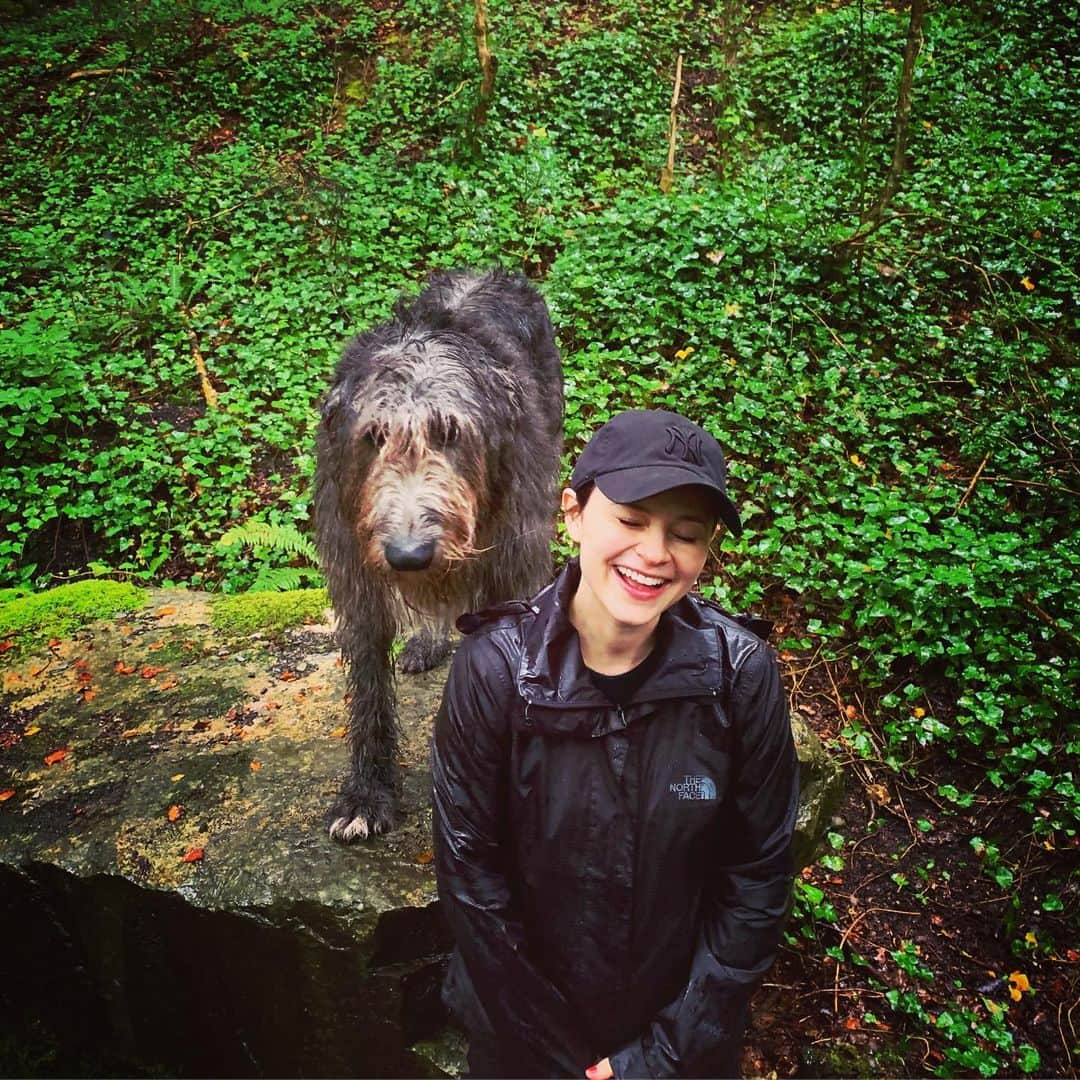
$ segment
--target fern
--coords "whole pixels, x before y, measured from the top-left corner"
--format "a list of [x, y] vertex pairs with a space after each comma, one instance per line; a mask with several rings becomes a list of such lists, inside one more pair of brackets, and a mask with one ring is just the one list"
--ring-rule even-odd
[[240, 543], [274, 552], [281, 552], [294, 556], [302, 556], [310, 566], [317, 566], [318, 560], [317, 553], [313, 543], [293, 526], [274, 524], [258, 521], [249, 521], [242, 525], [231, 528], [218, 541], [219, 546], [229, 546]]
[[250, 587], [250, 592], [277, 591], [293, 591], [316, 584], [321, 584], [321, 576], [316, 570], [309, 568], [283, 567], [264, 567], [259, 570], [255, 580]]

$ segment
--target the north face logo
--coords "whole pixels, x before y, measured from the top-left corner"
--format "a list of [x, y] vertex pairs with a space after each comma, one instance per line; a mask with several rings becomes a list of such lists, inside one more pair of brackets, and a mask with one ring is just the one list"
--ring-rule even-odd
[[693, 431], [684, 431], [674, 426], [666, 428], [667, 436], [667, 442], [665, 448], [665, 453], [671, 456], [679, 456], [684, 461], [691, 462], [699, 466], [703, 464], [703, 456], [700, 435]]
[[670, 792], [676, 795], [679, 800], [715, 800], [717, 796], [716, 785], [712, 778], [705, 776], [685, 775], [681, 781], [671, 783], [669, 787]]

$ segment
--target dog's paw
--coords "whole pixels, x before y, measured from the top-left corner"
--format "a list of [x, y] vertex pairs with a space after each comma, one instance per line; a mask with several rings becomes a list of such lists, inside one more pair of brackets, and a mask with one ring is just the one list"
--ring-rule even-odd
[[330, 839], [345, 843], [369, 839], [392, 830], [395, 823], [395, 799], [391, 791], [377, 784], [371, 784], [366, 796], [343, 795], [335, 802], [328, 815]]
[[444, 635], [434, 635], [424, 630], [411, 637], [404, 647], [397, 661], [397, 667], [403, 674], [415, 674], [432, 669], [444, 660], [452, 650], [449, 637]]

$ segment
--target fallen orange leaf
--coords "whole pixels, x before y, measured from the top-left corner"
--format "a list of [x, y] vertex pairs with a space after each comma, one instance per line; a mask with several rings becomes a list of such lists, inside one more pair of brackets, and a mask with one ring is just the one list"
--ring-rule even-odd
[[874, 783], [866, 785], [866, 790], [875, 801], [881, 805], [887, 805], [890, 801], [890, 795], [888, 789], [883, 785]]
[[423, 852], [416, 857], [416, 863], [423, 865], [430, 864], [434, 859], [434, 853], [429, 850]]
[[859, 1022], [857, 1018], [850, 1016], [845, 1019], [844, 1024], [845, 1029], [850, 1030], [855, 1030], [859, 1028]]
[[114, 672], [118, 674], [130, 674], [134, 673], [136, 669], [134, 665], [127, 664], [120, 660], [114, 662]]
[[1021, 280], [1021, 284], [1027, 291], [1031, 291], [1035, 289], [1035, 285], [1026, 274]]
[[336, 738], [341, 738], [345, 737], [347, 730], [346, 726], [341, 726], [331, 731], [330, 736]]
[[14, 647], [15, 642], [9, 639], [5, 639], [0, 642], [0, 652], [5, 652]]
[[45, 764], [50, 765], [63, 761], [69, 753], [69, 750], [65, 748], [61, 748], [45, 756], [44, 760]]
[[157, 651], [163, 648], [165, 643], [159, 640], [150, 644], [148, 648], [152, 651]]
[[158, 666], [156, 667], [147, 665], [143, 667], [139, 674], [144, 678], [151, 679], [166, 669], [164, 666]]
[[77, 679], [78, 682], [83, 685], [87, 684], [92, 681], [92, 674], [85, 670], [79, 672]]
[[202, 860], [204, 855], [204, 849], [199, 848], [197, 849], [191, 849], [182, 857], [184, 862], [189, 863]]
[[158, 687], [161, 690], [168, 690], [174, 688], [178, 685], [178, 679], [172, 677]]
[[845, 708], [845, 714], [848, 719], [855, 719], [857, 715], [857, 711], [855, 707], [849, 704]]
[[1023, 992], [1030, 989], [1030, 984], [1028, 978], [1022, 973], [1018, 972], [1014, 972], [1009, 975], [1009, 993], [1013, 1001], [1018, 1002], [1022, 999]]
[[170, 615], [175, 614], [177, 609], [174, 605], [167, 605], [160, 608], [154, 613], [154, 617], [158, 617], [158, 618]]
[[254, 772], [260, 771], [262, 769], [262, 765], [260, 761], [256, 760], [252, 760], [249, 764], [250, 770]]
[[289, 681], [294, 680], [298, 677], [296, 673], [290, 670], [286, 670], [281, 672], [278, 676], [279, 679], [283, 681]]
[[7, 789], [0, 792], [0, 802], [6, 801], [15, 795], [16, 793], [15, 789]]
[[177, 805], [173, 805], [168, 808], [167, 817], [170, 822], [175, 822], [180, 818], [183, 812], [181, 808]]
[[83, 701], [91, 701], [96, 695], [96, 691], [88, 687], [84, 687], [81, 691]]

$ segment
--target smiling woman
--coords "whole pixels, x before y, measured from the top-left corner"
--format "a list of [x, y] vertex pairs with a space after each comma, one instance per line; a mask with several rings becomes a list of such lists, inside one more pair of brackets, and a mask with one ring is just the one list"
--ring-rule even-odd
[[710, 434], [679, 415], [664, 410], [622, 413], [594, 434], [561, 497], [568, 531], [581, 550], [553, 584], [528, 601], [504, 604], [457, 623], [468, 635], [455, 657], [437, 721], [432, 755], [437, 872], [441, 899], [457, 942], [443, 995], [470, 1033], [469, 1075], [628, 1077], [737, 1076], [748, 998], [771, 963], [791, 890], [790, 844], [798, 795], [797, 769], [785, 696], [769, 647], [712, 604], [690, 596], [719, 521], [740, 532], [739, 515], [726, 494], [724, 453]]
[[568, 533], [580, 546], [581, 584], [574, 598], [571, 617], [579, 633], [584, 659], [590, 670], [617, 675], [639, 664], [651, 650], [652, 637], [662, 612], [690, 592], [703, 568], [716, 522], [713, 500], [706, 488], [681, 486], [629, 504], [612, 502], [598, 486], [580, 499], [572, 488], [565, 489], [562, 502]]

